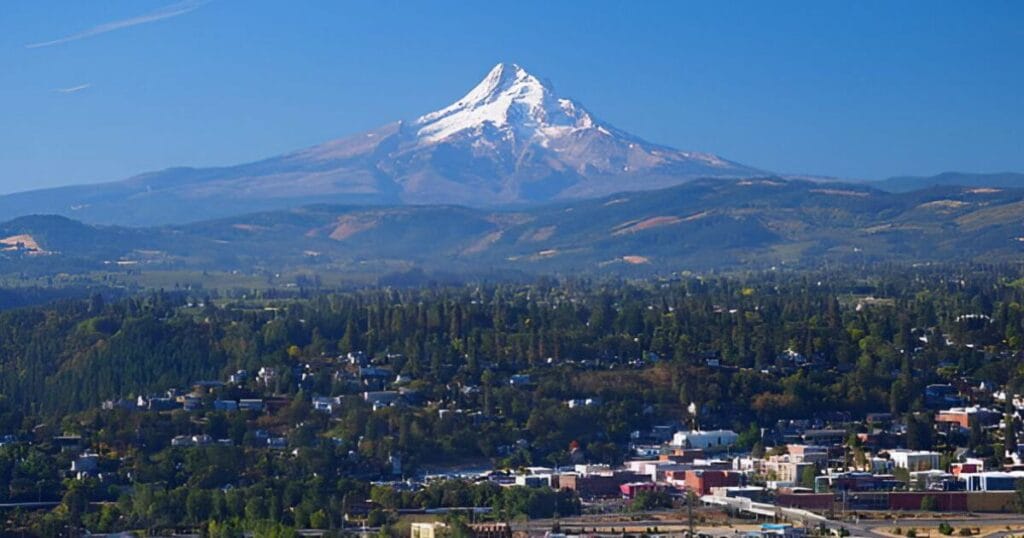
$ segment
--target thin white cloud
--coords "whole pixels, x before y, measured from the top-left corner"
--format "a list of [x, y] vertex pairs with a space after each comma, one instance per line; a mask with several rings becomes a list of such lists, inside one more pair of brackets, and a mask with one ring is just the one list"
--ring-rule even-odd
[[205, 4], [209, 0], [184, 0], [136, 17], [113, 21], [95, 26], [73, 34], [53, 40], [29, 44], [25, 48], [38, 48], [58, 45], [87, 38], [122, 29], [175, 17], [186, 14]]
[[79, 92], [87, 89], [92, 87], [92, 83], [87, 83], [79, 85], [70, 87], [62, 88], [58, 88], [53, 91], [64, 94], [70, 94]]

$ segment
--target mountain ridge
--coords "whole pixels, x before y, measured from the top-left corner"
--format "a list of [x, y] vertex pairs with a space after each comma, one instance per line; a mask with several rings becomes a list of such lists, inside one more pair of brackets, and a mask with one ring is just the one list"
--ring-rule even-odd
[[607, 273], [629, 275], [664, 274], [686, 269], [713, 270], [875, 263], [941, 263], [955, 260], [1016, 261], [1024, 252], [1024, 231], [1019, 224], [1024, 211], [1024, 189], [967, 188], [943, 186], [903, 193], [889, 193], [864, 184], [824, 183], [764, 177], [736, 180], [717, 178], [701, 179], [660, 190], [626, 192], [595, 199], [565, 201], [516, 210], [442, 205], [363, 206], [322, 204], [247, 214], [183, 225], [143, 228], [85, 225], [59, 217], [39, 217], [0, 224], [0, 239], [29, 237], [51, 256], [33, 256], [23, 251], [0, 251], [0, 267], [5, 271], [94, 270], [125, 266], [139, 270], [173, 269], [276, 272], [290, 270], [385, 273], [396, 268], [479, 274], [494, 271], [529, 273]]
[[892, 192], [906, 192], [936, 186], [986, 187], [993, 188], [1024, 188], [1024, 173], [1005, 172], [991, 173], [975, 173], [950, 171], [930, 176], [897, 176], [874, 182], [870, 182], [873, 186]]
[[580, 104], [555, 92], [554, 87], [517, 65], [499, 63], [464, 97], [445, 107], [410, 120], [389, 123], [375, 129], [249, 163], [209, 168], [175, 168], [140, 174], [121, 181], [24, 192], [0, 197], [0, 219], [36, 213], [60, 214], [91, 223], [133, 225], [173, 224], [320, 202], [368, 204], [454, 204], [482, 207], [532, 204], [602, 196], [628, 187], [642, 189], [664, 188], [700, 177], [745, 177], [765, 172], [706, 153], [681, 151], [650, 143], [602, 122]]

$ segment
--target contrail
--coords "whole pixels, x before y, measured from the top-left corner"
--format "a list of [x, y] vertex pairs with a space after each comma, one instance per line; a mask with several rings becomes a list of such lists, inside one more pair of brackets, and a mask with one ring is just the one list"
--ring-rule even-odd
[[53, 40], [29, 44], [25, 48], [38, 48], [58, 45], [91, 37], [122, 29], [175, 17], [191, 12], [209, 0], [185, 0], [136, 17], [118, 20], [98, 25], [76, 33]]
[[58, 88], [54, 90], [59, 93], [68, 94], [75, 93], [92, 87], [92, 83], [86, 83], [80, 85], [64, 88]]

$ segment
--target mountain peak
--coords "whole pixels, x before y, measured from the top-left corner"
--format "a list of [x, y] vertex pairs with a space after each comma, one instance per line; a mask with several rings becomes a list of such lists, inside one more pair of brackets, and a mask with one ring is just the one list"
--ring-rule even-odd
[[614, 192], [652, 190], [706, 177], [725, 178], [759, 176], [764, 172], [708, 154], [679, 150], [649, 142], [596, 119], [578, 103], [557, 93], [552, 85], [515, 63], [500, 63], [491, 67], [471, 90], [453, 104], [410, 121], [398, 122], [287, 154], [240, 165], [208, 169], [177, 168], [140, 175], [122, 182], [37, 191], [0, 197], [0, 218], [39, 213], [56, 213], [96, 223], [171, 223], [322, 202], [353, 204], [458, 204], [472, 206], [531, 203], [609, 195]]
[[462, 100], [481, 100], [492, 99], [516, 85], [532, 87], [534, 89], [551, 92], [553, 89], [536, 77], [517, 64], [501, 62], [495, 65], [483, 80], [466, 95]]
[[419, 117], [414, 124], [418, 127], [417, 135], [423, 143], [434, 143], [464, 134], [477, 135], [489, 127], [502, 131], [503, 138], [526, 143], [545, 140], [574, 129], [594, 127], [595, 123], [592, 117], [581, 107], [570, 100], [556, 96], [553, 87], [516, 64], [498, 62], [480, 82], [463, 97], [448, 107]]

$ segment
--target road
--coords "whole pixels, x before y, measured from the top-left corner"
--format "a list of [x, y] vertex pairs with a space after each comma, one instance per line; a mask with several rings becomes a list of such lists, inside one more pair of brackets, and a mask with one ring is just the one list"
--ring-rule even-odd
[[[952, 513], [949, 517], [933, 516], [886, 519], [860, 519], [855, 521], [825, 520], [819, 521], [827, 528], [838, 531], [841, 527], [850, 532], [851, 537], [891, 538], [890, 530], [897, 527], [933, 528], [932, 538], [941, 537], [936, 530], [939, 524], [945, 522], [957, 530], [963, 527], [1012, 527], [1012, 531], [1003, 530], [988, 534], [984, 538], [1009, 538], [1013, 536], [1024, 536], [1024, 514], [981, 514], [970, 516]], [[664, 513], [668, 518], [655, 519], [652, 514], [638, 514], [643, 518], [633, 521], [611, 521], [608, 515], [586, 515], [558, 519], [557, 524], [564, 531], [574, 531], [599, 529], [598, 534], [619, 535], [623, 528], [646, 530], [657, 528], [659, 533], [680, 534], [688, 530], [687, 519], [678, 510]], [[759, 523], [751, 520], [731, 519], [731, 526], [717, 526], [695, 525], [697, 533], [718, 537], [733, 537], [758, 528]], [[552, 519], [540, 519], [513, 523], [513, 530], [537, 534], [551, 529], [557, 522]], [[809, 526], [817, 526], [818, 522], [805, 522]]]

